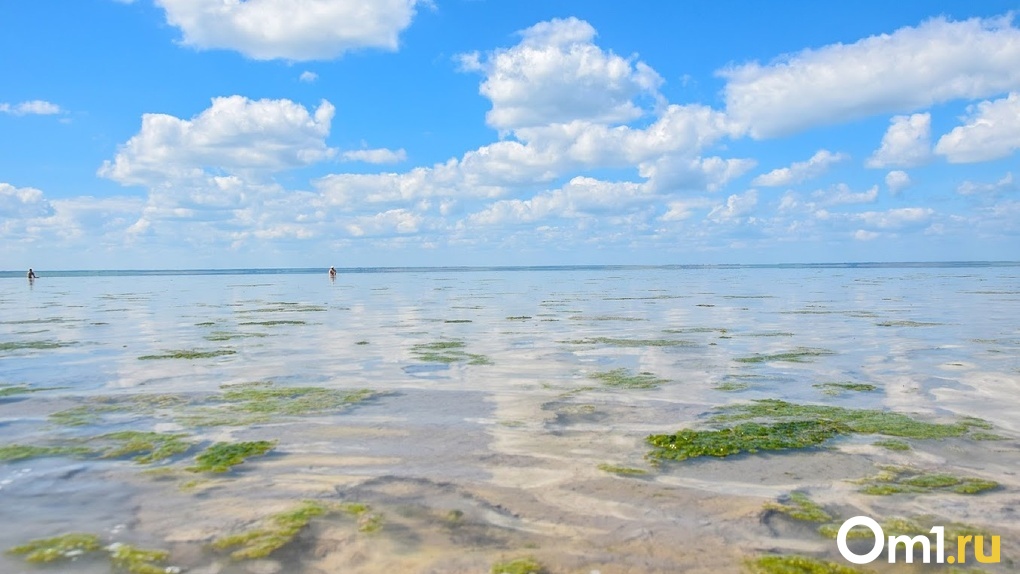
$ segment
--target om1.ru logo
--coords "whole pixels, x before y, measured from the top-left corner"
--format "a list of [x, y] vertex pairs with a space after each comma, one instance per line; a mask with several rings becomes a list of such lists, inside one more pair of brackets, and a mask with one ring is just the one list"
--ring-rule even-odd
[[[881, 555], [886, 541], [883, 530], [877, 521], [865, 516], [856, 516], [845, 521], [837, 533], [837, 544], [839, 551], [845, 559], [854, 564], [869, 564]], [[975, 559], [981, 563], [1000, 563], [1000, 536], [991, 536], [991, 554], [985, 554], [984, 535], [962, 535], [957, 537], [957, 555], [945, 557], [945, 528], [941, 526], [933, 526], [930, 531], [935, 537], [935, 563], [965, 563], [967, 545], [973, 543]], [[912, 537], [902, 535], [888, 537], [888, 563], [896, 563], [897, 547], [903, 544], [906, 563], [913, 563], [914, 549], [919, 544], [921, 548], [923, 563], [930, 563], [931, 555], [931, 541], [926, 535], [919, 535]], [[875, 538], [874, 548], [866, 554], [862, 555], [854, 553], [847, 545], [847, 535], [854, 526], [864, 526], [871, 530]]]

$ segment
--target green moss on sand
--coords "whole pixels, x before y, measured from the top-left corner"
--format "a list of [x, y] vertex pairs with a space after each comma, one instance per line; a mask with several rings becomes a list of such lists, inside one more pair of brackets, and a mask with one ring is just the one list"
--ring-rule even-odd
[[182, 359], [192, 360], [197, 359], [211, 358], [236, 354], [236, 351], [231, 349], [219, 349], [210, 351], [188, 350], [182, 350], [168, 351], [162, 354], [145, 355], [137, 358], [140, 360]]
[[468, 353], [464, 351], [465, 343], [458, 340], [450, 340], [412, 345], [411, 352], [415, 358], [423, 362], [436, 362], [449, 364], [454, 363], [466, 363], [470, 365], [487, 365], [492, 364], [491, 360], [483, 355]]
[[134, 546], [120, 543], [116, 543], [106, 547], [110, 554], [110, 559], [115, 568], [134, 574], [164, 574], [181, 570], [174, 568], [168, 568], [162, 565], [169, 557], [169, 552], [162, 550], [153, 550], [141, 549]]
[[625, 476], [636, 476], [649, 474], [647, 470], [642, 469], [609, 464], [608, 463], [598, 464], [598, 469], [613, 474]]
[[847, 432], [845, 426], [829, 421], [804, 420], [763, 424], [750, 422], [718, 430], [680, 430], [673, 434], [651, 435], [646, 440], [654, 448], [648, 455], [654, 459], [684, 460], [701, 457], [725, 457], [745, 453], [756, 453], [762, 451], [778, 451], [818, 446], [833, 437]]
[[33, 540], [25, 544], [13, 547], [6, 551], [10, 554], [23, 556], [26, 561], [33, 563], [48, 563], [63, 560], [69, 560], [84, 553], [98, 550], [101, 545], [98, 536], [90, 534], [72, 533], [50, 538]]
[[12, 341], [10, 342], [0, 342], [0, 352], [5, 352], [23, 350], [45, 350], [61, 348], [73, 345], [73, 343], [60, 342], [54, 341]]
[[960, 477], [944, 473], [925, 473], [919, 470], [901, 467], [887, 467], [877, 476], [856, 481], [862, 485], [860, 492], [872, 495], [887, 495], [907, 493], [914, 494], [924, 494], [938, 492], [948, 492], [960, 494], [978, 494], [999, 488], [999, 484], [993, 481], [969, 477]]
[[234, 560], [242, 560], [264, 558], [291, 542], [315, 517], [322, 516], [330, 512], [330, 508], [324, 504], [307, 500], [297, 507], [271, 516], [266, 519], [264, 526], [237, 534], [216, 538], [212, 544], [213, 548], [224, 550], [235, 548], [230, 555]]
[[529, 557], [525, 557], [512, 560], [499, 562], [493, 565], [490, 571], [493, 574], [543, 574], [547, 572], [543, 565], [534, 559]]
[[647, 372], [642, 372], [634, 374], [625, 368], [620, 368], [605, 372], [598, 372], [590, 374], [590, 377], [599, 381], [606, 387], [626, 389], [648, 389], [655, 388], [661, 385], [670, 382], [666, 379], [658, 378], [654, 374]]
[[564, 341], [563, 343], [583, 345], [591, 345], [600, 344], [618, 347], [693, 347], [698, 345], [691, 341], [668, 339], [627, 339], [604, 337], [592, 337], [590, 338]]
[[226, 386], [222, 395], [210, 399], [206, 406], [181, 415], [179, 421], [190, 426], [242, 426], [267, 422], [279, 417], [324, 414], [336, 412], [378, 396], [376, 392], [366, 389], [347, 390], [318, 387], [277, 387], [268, 381]]
[[804, 556], [792, 555], [774, 555], [761, 557], [748, 561], [748, 569], [754, 574], [861, 574], [869, 571], [854, 568], [832, 562], [824, 561]]
[[825, 395], [835, 396], [847, 391], [860, 392], [868, 392], [877, 390], [877, 386], [865, 383], [839, 382], [831, 382], [811, 385], [815, 388], [819, 388]]
[[102, 458], [118, 458], [133, 455], [133, 461], [143, 464], [161, 461], [183, 453], [191, 448], [192, 443], [185, 441], [186, 434], [165, 434], [153, 432], [131, 431], [121, 431], [95, 437], [91, 442], [100, 444], [107, 442], [112, 444], [103, 450]]
[[37, 458], [60, 456], [85, 456], [93, 453], [92, 449], [86, 447], [76, 446], [42, 446], [30, 445], [12, 444], [10, 445], [0, 445], [0, 461], [16, 461]]
[[777, 512], [796, 520], [811, 522], [829, 522], [835, 518], [822, 507], [808, 498], [804, 493], [798, 492], [794, 492], [789, 494], [786, 498], [774, 503], [766, 503], [765, 510]]
[[747, 357], [740, 357], [733, 360], [743, 363], [761, 363], [782, 361], [783, 362], [807, 362], [811, 359], [817, 357], [836, 354], [834, 352], [826, 349], [808, 348], [797, 348], [792, 350], [778, 353], [766, 354], [758, 354]]
[[274, 448], [276, 443], [272, 441], [252, 441], [248, 442], [228, 443], [217, 443], [209, 447], [195, 458], [197, 464], [185, 469], [192, 472], [206, 472], [223, 473], [253, 457], [262, 456]]

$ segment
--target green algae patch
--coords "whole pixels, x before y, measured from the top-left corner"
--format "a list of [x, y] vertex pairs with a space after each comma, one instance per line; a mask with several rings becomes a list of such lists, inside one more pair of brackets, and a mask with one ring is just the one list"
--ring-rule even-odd
[[146, 464], [161, 461], [186, 452], [192, 447], [192, 443], [182, 440], [189, 435], [181, 434], [165, 434], [154, 432], [130, 431], [122, 431], [94, 437], [93, 441], [101, 441], [114, 443], [103, 451], [102, 458], [117, 458], [133, 455], [132, 460], [140, 464]]
[[839, 382], [830, 382], [811, 385], [814, 388], [819, 388], [825, 395], [835, 396], [847, 391], [856, 392], [869, 392], [877, 390], [877, 386], [865, 383]]
[[238, 325], [245, 326], [270, 326], [293, 325], [304, 325], [308, 322], [301, 320], [269, 320], [265, 321], [247, 321], [238, 323]]
[[876, 323], [877, 326], [886, 327], [920, 327], [937, 326], [942, 325], [942, 323], [932, 322], [922, 322], [907, 320], [900, 320], [896, 321], [884, 321]]
[[507, 561], [498, 562], [491, 567], [490, 574], [546, 574], [547, 570], [541, 563], [530, 557], [525, 557]]
[[23, 350], [45, 350], [54, 349], [72, 346], [74, 343], [69, 343], [53, 341], [14, 341], [12, 342], [0, 342], [0, 352], [16, 351]]
[[752, 574], [862, 574], [872, 571], [853, 568], [836, 563], [798, 555], [775, 555], [761, 557], [748, 561], [747, 566]]
[[693, 347], [698, 345], [691, 341], [667, 339], [628, 339], [605, 337], [592, 337], [590, 338], [562, 341], [567, 344], [588, 345], [600, 344], [618, 347]]
[[181, 570], [171, 567], [161, 566], [169, 557], [169, 552], [164, 550], [153, 550], [141, 549], [131, 545], [120, 543], [114, 543], [105, 548], [110, 552], [110, 559], [115, 568], [134, 574], [164, 574]]
[[789, 362], [802, 363], [807, 362], [813, 358], [835, 354], [834, 352], [826, 349], [810, 348], [797, 348], [792, 350], [783, 352], [768, 354], [757, 354], [747, 357], [739, 357], [733, 360], [742, 363], [748, 363], [752, 364], [772, 362]]
[[91, 448], [76, 446], [43, 446], [14, 444], [12, 445], [0, 445], [0, 462], [7, 461], [15, 461], [38, 458], [62, 456], [72, 456], [76, 457], [90, 455], [94, 452]]
[[777, 512], [795, 520], [824, 523], [833, 521], [834, 517], [818, 504], [810, 500], [806, 494], [799, 492], [792, 492], [786, 498], [774, 503], [767, 503], [764, 508], [768, 511]]
[[50, 414], [48, 419], [51, 423], [66, 426], [83, 426], [95, 424], [101, 421], [104, 414], [127, 411], [127, 407], [123, 405], [105, 404], [88, 404], [80, 405]]
[[68, 388], [66, 387], [32, 387], [28, 385], [20, 384], [21, 385], [0, 384], [0, 399], [13, 396], [28, 394], [50, 390], [58, 390]]
[[255, 338], [263, 338], [269, 336], [264, 333], [245, 333], [221, 331], [215, 331], [203, 337], [204, 339], [213, 342], [217, 342], [228, 341], [236, 339]]
[[189, 350], [180, 350], [168, 351], [162, 354], [146, 355], [138, 357], [139, 360], [183, 359], [190, 360], [197, 359], [212, 358], [221, 356], [234, 355], [237, 351], [230, 349], [220, 349], [211, 351]]
[[51, 538], [34, 540], [22, 545], [16, 546], [7, 550], [8, 554], [23, 556], [26, 561], [32, 563], [49, 563], [64, 560], [69, 560], [85, 553], [99, 550], [101, 546], [99, 537], [91, 534], [71, 533]]
[[411, 353], [421, 362], [435, 362], [449, 364], [462, 362], [471, 365], [491, 365], [492, 361], [483, 355], [464, 352], [465, 342], [457, 340], [437, 341], [429, 343], [416, 344], [411, 347]]
[[893, 451], [906, 451], [911, 449], [910, 445], [903, 441], [891, 439], [886, 440], [882, 440], [872, 443], [875, 445]]
[[833, 406], [797, 404], [775, 399], [766, 399], [720, 408], [722, 412], [711, 419], [715, 422], [729, 422], [741, 420], [756, 419], [787, 421], [827, 421], [843, 426], [849, 433], [878, 434], [903, 438], [938, 439], [966, 436], [975, 428], [984, 428], [985, 421], [962, 419], [954, 423], [935, 423], [917, 420], [901, 413], [866, 409], [851, 409]]
[[817, 446], [834, 437], [846, 433], [848, 429], [843, 425], [831, 421], [817, 420], [800, 420], [765, 424], [750, 422], [718, 430], [697, 430], [685, 429], [672, 434], [651, 435], [645, 440], [654, 448], [649, 455], [653, 460], [683, 460], [708, 456], [721, 458], [746, 453], [756, 453], [762, 451], [783, 451]]
[[625, 368], [619, 368], [605, 372], [598, 372], [590, 374], [590, 377], [599, 381], [606, 387], [626, 389], [652, 389], [669, 382], [669, 380], [660, 378], [649, 372], [641, 372], [634, 374]]
[[624, 476], [634, 476], [647, 475], [649, 471], [642, 469], [604, 463], [598, 465], [598, 469], [609, 473]]
[[278, 387], [270, 382], [254, 382], [225, 386], [222, 394], [211, 399], [207, 406], [193, 410], [178, 417], [180, 423], [194, 427], [219, 426], [243, 426], [267, 422], [279, 417], [326, 414], [340, 411], [381, 395], [377, 392], [367, 389], [344, 390], [319, 387]]
[[314, 518], [328, 514], [331, 509], [327, 505], [312, 501], [306, 501], [296, 508], [273, 515], [267, 518], [264, 526], [236, 534], [217, 538], [212, 543], [213, 548], [220, 550], [235, 548], [230, 555], [233, 560], [243, 560], [264, 558], [291, 542]]
[[250, 441], [234, 443], [216, 443], [195, 457], [197, 464], [186, 468], [189, 472], [204, 472], [223, 473], [229, 471], [233, 467], [243, 463], [250, 458], [264, 455], [275, 447], [275, 441]]
[[969, 477], [961, 477], [943, 473], [935, 473], [927, 474], [914, 469], [898, 467], [887, 467], [877, 476], [855, 482], [862, 485], [860, 492], [871, 495], [888, 495], [908, 493], [913, 494], [925, 494], [939, 492], [946, 492], [960, 494], [978, 494], [996, 489], [1000, 486], [997, 482]]

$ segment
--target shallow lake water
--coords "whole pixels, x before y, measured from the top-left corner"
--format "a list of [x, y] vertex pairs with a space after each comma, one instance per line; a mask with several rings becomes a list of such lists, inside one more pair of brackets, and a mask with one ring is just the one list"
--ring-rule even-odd
[[[850, 566], [816, 524], [767, 509], [796, 491], [825, 508], [836, 524], [854, 515], [961, 526], [1001, 538], [1001, 562], [965, 564], [985, 572], [1015, 572], [1020, 563], [1020, 266], [943, 266], [482, 269], [342, 273], [334, 282], [322, 274], [100, 275], [0, 278], [0, 448], [18, 445], [63, 449], [0, 461], [0, 550], [64, 533], [92, 533], [102, 541], [170, 552], [160, 565], [198, 573], [486, 573], [499, 563], [528, 557], [555, 573], [742, 572], [760, 556], [796, 554]], [[965, 420], [981, 431], [942, 438], [896, 438], [897, 448], [881, 446], [890, 436], [860, 433], [840, 435], [817, 447], [673, 461], [652, 459], [646, 436], [720, 427], [719, 408], [765, 400], [904, 413], [919, 421], [949, 424]], [[306, 500], [342, 508], [314, 518], [293, 539], [265, 557], [239, 559], [210, 545], [219, 538], [264, 526]], [[993, 481], [998, 487], [975, 495], [941, 489], [881, 496], [862, 492], [861, 481], [891, 468]], [[127, 454], [96, 450], [120, 430], [179, 434], [190, 446], [161, 460], [140, 463]], [[222, 472], [191, 472], [197, 455], [215, 442], [270, 441], [273, 449]], [[114, 572], [101, 550], [40, 567], [12, 554], [0, 554], [0, 572]], [[231, 393], [312, 387], [322, 404], [231, 402]], [[867, 567], [880, 572], [945, 572], [947, 565], [889, 565], [884, 558]], [[351, 400], [326, 404], [346, 392]]]

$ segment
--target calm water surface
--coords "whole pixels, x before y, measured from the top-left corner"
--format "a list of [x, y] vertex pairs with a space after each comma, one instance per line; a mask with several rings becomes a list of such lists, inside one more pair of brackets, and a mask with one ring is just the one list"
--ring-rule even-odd
[[[924, 517], [935, 524], [962, 523], [1002, 537], [1002, 564], [979, 565], [988, 572], [1016, 572], [1020, 539], [1020, 266], [494, 269], [343, 273], [332, 283], [324, 274], [52, 274], [30, 284], [23, 278], [0, 278], [0, 445], [88, 446], [100, 435], [127, 430], [181, 433], [194, 447], [161, 463], [138, 464], [129, 457], [52, 456], [0, 462], [0, 548], [75, 531], [171, 553], [165, 564], [200, 573], [487, 572], [498, 561], [531, 556], [553, 573], [742, 572], [746, 560], [772, 553], [796, 553], [846, 564], [814, 525], [774, 516], [763, 505], [801, 491], [842, 520], [861, 513], [883, 520]], [[876, 447], [877, 435], [858, 435], [832, 440], [824, 448], [652, 465], [645, 436], [705, 426], [716, 407], [761, 399], [898, 411], [933, 423], [980, 417], [999, 440], [907, 440], [909, 451]], [[259, 420], [203, 421], [196, 419], [232, 385], [257, 382], [264, 388], [310, 387], [375, 393], [369, 400], [324, 412], [271, 414]], [[265, 525], [268, 517], [305, 501], [356, 502], [372, 508], [359, 518], [341, 512], [314, 520], [295, 540], [263, 560], [235, 560], [208, 545], [218, 537]], [[875, 496], [863, 494], [855, 480], [875, 475], [887, 465], [996, 481], [1000, 488], [977, 496], [945, 492]], [[216, 441], [276, 440], [274, 450], [221, 474], [187, 472], [198, 452]], [[0, 572], [111, 572], [100, 553], [42, 569], [0, 554]], [[657, 378], [652, 389], [606, 386], [606, 373]], [[881, 572], [941, 572], [945, 566], [896, 567], [875, 563]], [[144, 359], [182, 351], [221, 352], [217, 357]], [[747, 359], [800, 351], [801, 361]], [[870, 391], [840, 389], [830, 383], [873, 385]], [[611, 473], [606, 465], [645, 471], [635, 475]], [[78, 413], [73, 425], [53, 413]]]

